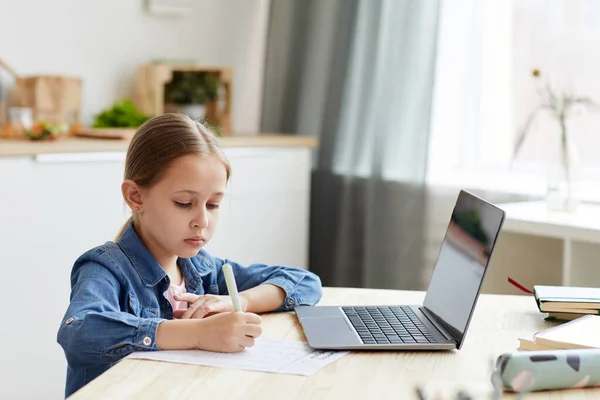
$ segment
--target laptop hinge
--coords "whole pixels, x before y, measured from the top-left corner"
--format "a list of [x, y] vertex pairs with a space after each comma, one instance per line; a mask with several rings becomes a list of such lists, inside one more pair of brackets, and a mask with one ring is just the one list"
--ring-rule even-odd
[[422, 312], [428, 319], [448, 340], [453, 340], [457, 345], [460, 341], [462, 336], [460, 332], [445, 322], [429, 309], [425, 307], [419, 307]]

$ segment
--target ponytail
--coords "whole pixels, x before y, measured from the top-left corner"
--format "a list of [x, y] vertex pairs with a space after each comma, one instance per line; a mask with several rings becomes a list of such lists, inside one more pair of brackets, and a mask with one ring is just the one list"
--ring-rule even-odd
[[118, 242], [129, 224], [133, 221], [133, 216], [130, 216], [128, 219], [121, 228], [119, 232], [116, 237], [115, 236], [114, 242]]

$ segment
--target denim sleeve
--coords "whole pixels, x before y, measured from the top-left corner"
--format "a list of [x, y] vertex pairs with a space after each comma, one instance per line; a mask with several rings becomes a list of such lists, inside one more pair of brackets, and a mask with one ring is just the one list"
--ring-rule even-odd
[[279, 287], [285, 291], [286, 295], [284, 302], [281, 307], [273, 311], [285, 311], [290, 310], [299, 305], [315, 305], [322, 297], [321, 279], [315, 274], [311, 272], [297, 268], [282, 266], [271, 266], [263, 264], [254, 264], [247, 266], [243, 266], [233, 261], [221, 259], [214, 257], [217, 271], [217, 281], [220, 293], [224, 294], [228, 293], [225, 279], [222, 269], [223, 264], [229, 263], [232, 267], [239, 291], [247, 290], [262, 284], [271, 284]]
[[67, 360], [71, 364], [105, 364], [112, 363], [135, 351], [150, 350], [160, 350], [156, 345], [156, 333], [158, 325], [164, 319], [156, 318], [141, 318], [127, 312], [122, 311], [120, 307], [119, 298], [124, 295], [120, 290], [120, 285], [112, 273], [100, 264], [90, 262], [81, 266], [72, 278], [72, 287], [70, 303], [59, 328], [57, 340], [64, 350]]

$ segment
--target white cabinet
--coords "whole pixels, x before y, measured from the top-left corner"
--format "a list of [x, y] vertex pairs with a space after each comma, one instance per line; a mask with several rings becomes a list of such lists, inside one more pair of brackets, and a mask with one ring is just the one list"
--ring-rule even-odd
[[61, 348], [56, 342], [56, 335], [60, 321], [68, 303], [70, 285], [69, 275], [72, 264], [83, 251], [112, 238], [125, 218], [119, 185], [123, 171], [123, 163], [110, 154], [107, 159], [91, 154], [92, 160], [74, 159], [68, 155], [33, 158], [0, 158], [0, 238], [2, 245], [0, 255], [0, 267], [2, 271], [2, 289], [0, 299], [5, 308], [5, 314], [0, 332], [0, 341], [3, 345], [0, 375], [0, 398], [12, 399], [23, 398], [56, 399], [64, 397], [65, 361]]
[[[102, 153], [47, 154], [34, 157], [0, 158], [0, 264], [3, 287], [0, 296], [5, 312], [0, 332], [0, 343], [4, 344], [0, 370], [0, 398], [30, 398], [63, 399], [66, 362], [62, 350], [56, 342], [58, 325], [68, 304], [70, 289], [69, 274], [74, 260], [86, 250], [113, 238], [129, 215], [120, 194], [125, 153]], [[226, 148], [225, 152], [231, 161], [233, 172], [216, 235], [206, 248], [214, 254], [247, 264], [257, 262], [307, 267], [310, 171], [310, 147], [288, 148]]]
[[[506, 220], [504, 224], [498, 254], [493, 257], [504, 274], [530, 289], [535, 285], [600, 286], [600, 272], [598, 268], [598, 260], [600, 256], [600, 207], [596, 204], [582, 204], [572, 212], [549, 211], [543, 201], [532, 201], [528, 202], [506, 203], [497, 205], [506, 212]], [[519, 292], [511, 288], [512, 292]]]
[[282, 148], [275, 151], [268, 148], [233, 148], [225, 150], [232, 166], [232, 176], [221, 209], [221, 218], [214, 237], [205, 247], [211, 254], [245, 264], [259, 262], [274, 265], [287, 265], [306, 269], [308, 261], [308, 235], [310, 188], [310, 150], [306, 148]]

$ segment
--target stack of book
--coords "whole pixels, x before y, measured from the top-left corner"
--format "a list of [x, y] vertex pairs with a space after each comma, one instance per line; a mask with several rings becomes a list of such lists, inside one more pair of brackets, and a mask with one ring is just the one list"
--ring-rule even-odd
[[534, 288], [534, 296], [538, 307], [541, 312], [548, 313], [547, 320], [566, 321], [573, 320], [587, 314], [600, 314], [600, 288], [557, 286], [550, 286], [536, 285]]
[[563, 324], [544, 330], [535, 334], [532, 339], [520, 338], [518, 350], [525, 350], [529, 351], [546, 350], [578, 349], [593, 348], [600, 348], [600, 316], [594, 315], [586, 315]]

